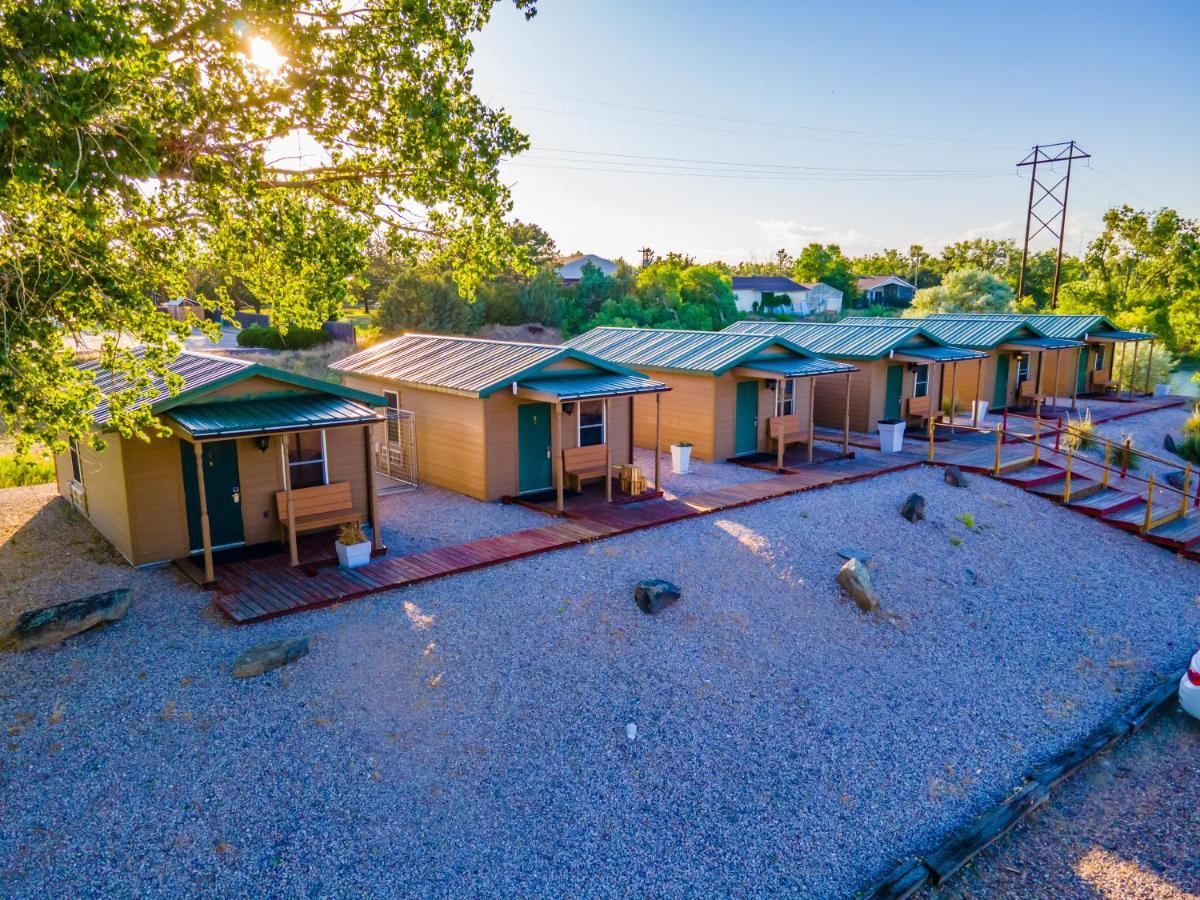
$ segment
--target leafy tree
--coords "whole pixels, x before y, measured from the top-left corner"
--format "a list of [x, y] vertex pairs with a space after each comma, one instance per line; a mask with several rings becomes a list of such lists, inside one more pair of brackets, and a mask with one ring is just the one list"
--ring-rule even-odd
[[519, 299], [524, 321], [554, 326], [561, 322], [562, 310], [561, 282], [555, 270], [549, 267], [542, 267], [522, 290]]
[[556, 242], [543, 228], [533, 223], [527, 223], [514, 219], [508, 226], [508, 235], [513, 244], [529, 266], [539, 268], [549, 265], [558, 257]]
[[857, 289], [852, 265], [849, 259], [845, 257], [838, 245], [834, 244], [823, 246], [817, 243], [811, 243], [804, 248], [796, 259], [792, 271], [792, 277], [801, 282], [823, 282], [842, 291], [844, 305], [849, 306], [857, 297]]
[[994, 274], [976, 269], [970, 269], [948, 273], [938, 286], [919, 290], [905, 315], [924, 316], [935, 313], [954, 312], [986, 313], [991, 312], [1010, 312], [1013, 306], [1013, 290], [1002, 280]]
[[[35, 438], [58, 445], [62, 434], [86, 435], [98, 392], [64, 347], [64, 334], [106, 333], [100, 361], [129, 380], [130, 388], [111, 398], [113, 424], [127, 435], [159, 429], [147, 409], [131, 410], [174, 356], [190, 326], [155, 312], [153, 295], [184, 295], [189, 271], [206, 268], [222, 275], [207, 303], [231, 313], [234, 280], [271, 303], [278, 324], [315, 327], [353, 290], [369, 232], [407, 259], [451, 269], [461, 292], [468, 295], [488, 276], [520, 261], [504, 218], [512, 204], [497, 163], [529, 146], [504, 112], [489, 109], [473, 94], [470, 35], [485, 26], [496, 0], [427, 0], [423, 2], [284, 0], [247, 5], [229, 0], [184, 4], [169, 0], [0, 0], [0, 415], [22, 443]], [[305, 166], [280, 152], [302, 136], [313, 150]], [[150, 347], [143, 358], [119, 348], [118, 335]], [[530, 17], [535, 0], [513, 0]]]
[[408, 269], [395, 277], [380, 294], [376, 316], [377, 323], [384, 335], [392, 335], [411, 330], [426, 331], [449, 334], [462, 334], [475, 332], [481, 323], [483, 307], [464, 298], [453, 280], [447, 275], [421, 273]]

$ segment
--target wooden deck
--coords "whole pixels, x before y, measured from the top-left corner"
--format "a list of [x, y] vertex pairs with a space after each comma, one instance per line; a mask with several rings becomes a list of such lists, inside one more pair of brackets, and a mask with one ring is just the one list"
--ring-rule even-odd
[[[213, 603], [228, 617], [239, 625], [320, 607], [437, 578], [617, 535], [814, 489], [856, 481], [921, 465], [923, 456], [908, 451], [885, 459], [844, 461], [828, 467], [815, 466], [791, 473], [749, 482], [671, 500], [659, 498], [637, 503], [611, 505], [585, 497], [576, 498], [566, 516], [544, 526], [400, 557], [382, 557], [361, 568], [347, 571], [312, 557], [318, 553], [316, 541], [308, 541], [312, 548], [300, 566], [292, 569], [285, 554], [226, 563], [217, 567], [218, 590]], [[328, 535], [321, 540], [327, 550]]]

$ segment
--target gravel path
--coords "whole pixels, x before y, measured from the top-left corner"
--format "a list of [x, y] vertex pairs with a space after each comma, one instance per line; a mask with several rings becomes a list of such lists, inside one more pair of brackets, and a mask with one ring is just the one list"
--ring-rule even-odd
[[[663, 456], [661, 472], [664, 494], [668, 499], [718, 489], [736, 484], [772, 477], [774, 473], [726, 462], [704, 462], [692, 459], [689, 474], [676, 476], [671, 470], [671, 459], [669, 450]], [[634, 461], [642, 470], [649, 482], [653, 482], [654, 454], [652, 449], [635, 448]]]
[[928, 891], [925, 896], [960, 900], [991, 898], [1127, 897], [1160, 900], [1186, 900], [1200, 896], [1200, 855], [1195, 852], [1196, 797], [1200, 791], [1200, 722], [1190, 719], [1177, 707], [1125, 745], [1104, 756], [1056, 793], [1047, 807], [989, 850], [942, 891]]
[[[362, 895], [398, 891], [429, 896], [682, 894], [844, 896], [877, 875], [895, 857], [933, 845], [1005, 793], [1031, 767], [1143, 692], [1157, 671], [1181, 657], [1180, 635], [1200, 629], [1199, 568], [1127, 535], [1004, 485], [973, 477], [967, 490], [949, 488], [936, 470], [921, 469], [777, 500], [532, 558], [253, 627], [229, 627], [205, 612], [207, 597], [161, 570], [137, 575], [129, 618], [46, 651], [0, 658], [0, 718], [9, 731], [0, 764], [0, 895], [15, 897], [78, 894]], [[258, 642], [300, 634], [317, 636], [312, 655], [286, 670], [237, 684], [228, 672], [235, 655]], [[849, 542], [868, 552], [887, 615], [864, 617], [835, 588], [836, 548]], [[642, 616], [630, 601], [632, 584], [647, 575], [675, 579], [685, 598], [656, 618]], [[928, 497], [928, 520], [909, 526], [895, 511], [911, 489]], [[971, 513], [981, 530], [971, 532], [955, 517]]]
[[412, 491], [390, 494], [379, 498], [380, 524], [385, 543], [391, 555], [404, 555], [529, 528], [542, 527], [553, 521], [545, 515], [525, 507], [497, 502], [484, 502], [433, 486], [423, 485]]

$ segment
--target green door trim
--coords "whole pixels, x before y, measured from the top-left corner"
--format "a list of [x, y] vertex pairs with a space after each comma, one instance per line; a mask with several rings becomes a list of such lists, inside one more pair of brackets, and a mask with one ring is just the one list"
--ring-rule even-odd
[[[202, 462], [210, 535], [213, 548], [229, 547], [243, 544], [245, 539], [240, 498], [240, 486], [236, 439], [202, 442]], [[195, 553], [204, 550], [194, 444], [180, 440], [181, 462], [190, 552]]]
[[551, 423], [551, 403], [522, 403], [517, 406], [518, 492], [523, 494], [548, 490], [553, 487], [553, 473], [550, 447], [552, 442]]
[[992, 403], [992, 408], [998, 410], [1007, 406], [1008, 392], [1008, 384], [1010, 372], [1010, 356], [1006, 353], [998, 353], [997, 358]]
[[735, 396], [734, 455], [739, 456], [756, 453], [758, 449], [758, 406], [759, 382], [756, 380], [736, 381]]
[[1090, 353], [1088, 347], [1078, 349], [1077, 353], [1078, 357], [1077, 370], [1076, 393], [1086, 393], [1087, 389], [1087, 379]]
[[897, 420], [901, 417], [901, 396], [903, 388], [903, 379], [905, 366], [901, 364], [892, 364], [887, 367], [884, 402], [884, 419]]

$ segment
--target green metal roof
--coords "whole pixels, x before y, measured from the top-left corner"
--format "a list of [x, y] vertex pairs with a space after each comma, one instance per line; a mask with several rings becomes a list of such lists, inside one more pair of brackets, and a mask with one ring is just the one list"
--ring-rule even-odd
[[[149, 404], [156, 413], [197, 401], [210, 392], [256, 376], [277, 380], [286, 385], [379, 406], [386, 405], [383, 397], [277, 369], [266, 365], [218, 355], [184, 350], [165, 368], [184, 380], [182, 387], [175, 395], [171, 393], [164, 378], [155, 378], [147, 391], [131, 405], [136, 408]], [[111, 416], [108, 397], [131, 388], [128, 380], [102, 368], [99, 362], [91, 361], [77, 365], [81, 371], [92, 373], [104, 399], [93, 411], [93, 423], [102, 427], [109, 423]], [[145, 358], [145, 349], [139, 346], [132, 351], [137, 358]]]
[[1011, 339], [1008, 343], [1019, 346], [1042, 350], [1055, 350], [1079, 348], [1085, 346], [1084, 342], [1050, 337], [1035, 336], [1033, 337], [1019, 337]]
[[941, 363], [962, 361], [984, 358], [987, 354], [966, 348], [948, 347], [931, 345], [927, 346], [913, 346], [898, 348], [897, 352], [904, 354], [904, 355]]
[[721, 375], [735, 366], [745, 364], [748, 359], [759, 357], [770, 348], [777, 347], [797, 357], [810, 357], [810, 353], [785, 339], [752, 333], [710, 332], [664, 329], [597, 327], [569, 341], [568, 345], [599, 357], [637, 368]]
[[191, 404], [175, 408], [167, 416], [194, 438], [228, 437], [365, 424], [382, 420], [382, 416], [354, 401], [339, 397], [314, 393], [272, 398]]
[[627, 375], [611, 373], [565, 374], [547, 373], [543, 376], [519, 381], [518, 387], [552, 395], [563, 401], [568, 401], [666, 391], [668, 386], [639, 375]]
[[[406, 334], [381, 343], [331, 364], [329, 368], [334, 371], [383, 379], [419, 387], [484, 396], [534, 376], [550, 377], [546, 367], [562, 360], [574, 359], [588, 364], [609, 374], [638, 375], [634, 371], [570, 347], [439, 335]], [[567, 370], [567, 374], [580, 374], [575, 370]]]
[[1095, 314], [1068, 314], [1046, 313], [1027, 314], [1017, 313], [938, 313], [921, 320], [927, 322], [956, 320], [966, 322], [1007, 322], [1025, 324], [1038, 334], [1047, 337], [1078, 340], [1088, 335], [1104, 335], [1120, 340], [1147, 340], [1154, 337], [1152, 333], [1130, 332], [1119, 330], [1106, 316]]
[[895, 327], [910, 327], [915, 325], [948, 345], [979, 350], [990, 350], [1017, 336], [1037, 336], [1041, 333], [1033, 329], [1022, 320], [984, 316], [961, 317], [949, 317], [931, 316], [922, 318], [849, 317], [838, 323], [865, 326], [880, 324]]
[[856, 367], [847, 364], [815, 357], [767, 357], [748, 360], [740, 365], [752, 369], [774, 373], [781, 378], [794, 378], [843, 373], [857, 371]]
[[742, 321], [727, 327], [723, 333], [770, 335], [787, 340], [808, 352], [839, 359], [870, 360], [880, 359], [908, 344], [940, 344], [938, 340], [927, 334], [916, 324], [903, 327], [892, 325], [844, 325], [840, 323], [805, 323]]

